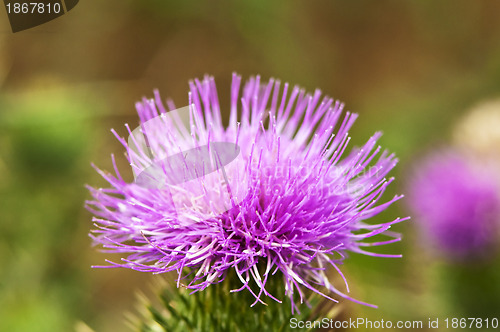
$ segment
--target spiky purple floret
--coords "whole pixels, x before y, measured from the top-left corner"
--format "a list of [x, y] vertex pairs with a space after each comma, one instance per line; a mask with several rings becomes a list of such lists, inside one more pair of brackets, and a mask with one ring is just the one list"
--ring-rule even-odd
[[[159, 130], [146, 133], [151, 149], [171, 153], [179, 152], [186, 141], [197, 146], [217, 142], [233, 142], [241, 147], [242, 164], [227, 176], [247, 178], [228, 189], [232, 193], [243, 193], [244, 198], [224, 213], [209, 213], [214, 198], [200, 182], [201, 195], [179, 196], [183, 211], [172, 211], [172, 199], [165, 189], [145, 188], [135, 183], [126, 183], [115, 168], [116, 176], [98, 170], [111, 185], [111, 189], [89, 189], [94, 199], [86, 205], [98, 218], [93, 218], [97, 229], [92, 232], [92, 239], [110, 252], [130, 254], [120, 263], [110, 262], [112, 267], [123, 267], [156, 273], [177, 271], [179, 279], [187, 278], [187, 288], [198, 291], [224, 279], [228, 272], [234, 271], [243, 285], [239, 290], [247, 289], [261, 302], [262, 293], [280, 302], [265, 289], [266, 281], [278, 271], [282, 273], [286, 295], [290, 297], [294, 309], [293, 293], [296, 289], [303, 302], [301, 286], [336, 301], [317, 289], [322, 286], [340, 296], [348, 298], [330, 283], [325, 270], [330, 266], [343, 276], [339, 268], [346, 251], [381, 257], [400, 257], [364, 251], [363, 247], [379, 245], [399, 241], [399, 235], [388, 231], [391, 225], [407, 218], [374, 225], [363, 222], [386, 208], [402, 196], [397, 196], [383, 203], [377, 203], [392, 179], [386, 180], [385, 176], [398, 163], [395, 157], [375, 145], [381, 133], [374, 134], [362, 148], [354, 149], [342, 159], [350, 138], [347, 133], [358, 115], [348, 112], [342, 117], [343, 105], [328, 97], [322, 97], [318, 89], [311, 95], [296, 86], [291, 90], [286, 83], [281, 91], [280, 81], [271, 80], [263, 85], [258, 76], [247, 81], [240, 100], [241, 77], [233, 74], [229, 126], [224, 129], [214, 79], [210, 77], [190, 82], [190, 131], [180, 131], [166, 121]], [[140, 119], [144, 123], [166, 111], [156, 91], [155, 99], [136, 104]], [[147, 154], [130, 147], [125, 140], [114, 133], [127, 149], [131, 165]], [[369, 244], [363, 240], [379, 234], [387, 235], [389, 240]], [[256, 294], [249, 285], [252, 280], [260, 291]], [[222, 182], [210, 188], [226, 185]]]
[[450, 259], [463, 259], [475, 257], [485, 254], [497, 238], [497, 221], [500, 216], [500, 203], [497, 186], [497, 169], [480, 162], [476, 158], [458, 150], [443, 148], [432, 153], [416, 164], [414, 173], [408, 189], [409, 195], [408, 204], [416, 217], [425, 241]]

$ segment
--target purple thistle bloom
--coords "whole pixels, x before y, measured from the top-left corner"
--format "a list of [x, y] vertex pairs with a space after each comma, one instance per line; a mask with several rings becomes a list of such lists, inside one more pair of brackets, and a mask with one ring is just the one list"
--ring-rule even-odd
[[[89, 189], [95, 200], [87, 202], [88, 209], [99, 217], [93, 219], [97, 228], [90, 236], [108, 252], [129, 254], [121, 263], [109, 262], [112, 266], [156, 273], [178, 271], [178, 288], [182, 279], [187, 279], [187, 288], [198, 291], [223, 280], [232, 270], [242, 283], [242, 288], [233, 291], [249, 290], [259, 303], [263, 294], [281, 302], [266, 290], [266, 282], [278, 272], [282, 275], [286, 292], [292, 303], [292, 310], [297, 309], [293, 297], [296, 290], [302, 303], [304, 298], [303, 289], [308, 289], [334, 301], [331, 297], [317, 289], [323, 287], [339, 296], [351, 299], [332, 285], [326, 271], [330, 265], [345, 279], [339, 268], [347, 251], [382, 257], [400, 257], [400, 255], [377, 254], [364, 250], [368, 246], [376, 246], [399, 241], [399, 234], [388, 231], [392, 225], [409, 218], [398, 218], [392, 221], [375, 225], [364, 223], [403, 196], [397, 196], [383, 203], [377, 203], [387, 187], [394, 180], [384, 178], [397, 162], [395, 157], [375, 145], [381, 133], [374, 134], [362, 148], [354, 149], [342, 159], [350, 139], [347, 133], [358, 115], [347, 112], [342, 116], [343, 104], [322, 96], [318, 89], [311, 95], [296, 86], [291, 90], [286, 83], [280, 92], [280, 82], [273, 79], [263, 84], [258, 76], [247, 81], [240, 98], [241, 77], [234, 74], [231, 91], [230, 119], [227, 129], [223, 125], [214, 79], [210, 77], [190, 82], [189, 105], [189, 129], [183, 129], [180, 117], [169, 117], [156, 91], [154, 100], [143, 99], [137, 106], [144, 138], [141, 142], [126, 124], [132, 143], [115, 134], [128, 151], [128, 158], [137, 175], [153, 164], [157, 170], [148, 175], [155, 181], [162, 182], [161, 187], [125, 182], [115, 167], [116, 176], [97, 170], [112, 185], [111, 189]], [[210, 149], [221, 141], [234, 148], [238, 157], [231, 166], [205, 170], [210, 161], [195, 165], [190, 170], [187, 149]], [[388, 240], [370, 243], [363, 240], [379, 234], [388, 236]], [[215, 153], [218, 159], [226, 151], [219, 149]], [[172, 162], [174, 154], [180, 163]]]
[[497, 235], [496, 230], [496, 223], [500, 215], [500, 205], [496, 180], [497, 176], [495, 171], [486, 165], [482, 165], [466, 155], [454, 150], [440, 150], [428, 156], [418, 164], [408, 190], [409, 194], [408, 205], [418, 219], [418, 223], [424, 236], [429, 243], [448, 257], [454, 259], [462, 259], [483, 254], [493, 243]]

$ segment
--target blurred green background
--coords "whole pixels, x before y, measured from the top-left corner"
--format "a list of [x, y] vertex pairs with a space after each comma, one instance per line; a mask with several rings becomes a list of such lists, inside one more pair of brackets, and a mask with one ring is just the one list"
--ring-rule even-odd
[[[360, 144], [378, 129], [385, 132], [380, 144], [397, 154], [401, 162], [392, 174], [398, 178], [389, 194], [402, 193], [412, 162], [429, 148], [448, 141], [458, 119], [476, 103], [500, 96], [500, 2], [460, 0], [436, 1], [297, 1], [277, 2], [258, 0], [206, 2], [190, 0], [176, 1], [86, 0], [62, 17], [41, 26], [15, 34], [11, 32], [5, 12], [0, 14], [0, 331], [127, 331], [125, 312], [135, 312], [136, 291], [150, 293], [153, 276], [133, 271], [89, 268], [109, 257], [90, 247], [91, 215], [82, 206], [89, 195], [83, 185], [103, 186], [107, 185], [90, 167], [91, 160], [102, 169], [111, 169], [110, 153], [118, 156], [122, 172], [130, 178], [122, 147], [108, 130], [112, 127], [125, 136], [124, 124], [138, 125], [134, 103], [157, 87], [165, 97], [170, 96], [179, 107], [187, 104], [187, 80], [209, 74], [216, 76], [221, 103], [228, 107], [231, 72], [236, 71], [245, 78], [259, 73], [265, 80], [272, 76], [312, 90], [318, 87], [327, 94], [345, 102], [348, 109], [361, 114], [351, 133], [355, 144]], [[423, 320], [450, 317], [500, 317], [500, 262], [495, 252], [487, 262], [455, 264], [434, 258], [420, 243], [415, 226], [409, 222], [395, 228], [404, 234], [404, 242], [384, 248], [382, 252], [403, 253], [404, 259], [385, 259], [352, 255], [344, 267], [354, 297], [380, 306], [377, 310], [342, 301], [341, 319], [362, 317], [374, 320]], [[401, 201], [377, 218], [381, 220], [408, 215]]]

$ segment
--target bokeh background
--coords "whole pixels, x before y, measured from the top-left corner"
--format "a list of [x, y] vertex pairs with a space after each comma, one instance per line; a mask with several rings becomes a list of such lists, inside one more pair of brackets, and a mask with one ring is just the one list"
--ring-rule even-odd
[[[327, 94], [345, 102], [348, 109], [361, 114], [351, 133], [354, 144], [360, 144], [378, 129], [385, 132], [380, 144], [397, 154], [401, 162], [392, 174], [398, 178], [387, 195], [404, 192], [414, 162], [429, 149], [451, 142], [456, 123], [479, 102], [500, 97], [500, 1], [447, 0], [443, 1], [273, 1], [258, 0], [206, 2], [190, 0], [177, 1], [85, 0], [64, 16], [38, 27], [12, 34], [3, 7], [0, 14], [0, 331], [127, 331], [126, 314], [136, 312], [138, 290], [150, 295], [154, 277], [134, 271], [111, 269], [91, 269], [90, 265], [101, 264], [107, 256], [92, 248], [87, 233], [92, 228], [91, 215], [82, 207], [89, 195], [83, 185], [103, 186], [107, 184], [90, 168], [91, 161], [103, 169], [112, 169], [110, 154], [118, 155], [123, 173], [128, 174], [122, 147], [109, 131], [112, 127], [125, 136], [124, 124], [138, 125], [134, 103], [157, 88], [181, 107], [187, 104], [188, 80], [208, 74], [215, 75], [222, 104], [228, 106], [231, 74], [234, 70], [246, 77], [260, 73], [263, 79], [274, 77], [312, 90], [319, 87]], [[343, 301], [339, 314], [343, 319], [362, 317], [374, 320], [424, 320], [451, 317], [500, 318], [500, 261], [494, 247], [487, 258], [465, 263], [448, 261], [429, 249], [421, 242], [415, 220], [394, 227], [404, 234], [404, 242], [386, 247], [381, 251], [405, 254], [403, 259], [385, 259], [352, 255], [344, 266], [354, 297], [380, 305], [376, 310]], [[380, 221], [409, 214], [402, 200], [379, 217]]]

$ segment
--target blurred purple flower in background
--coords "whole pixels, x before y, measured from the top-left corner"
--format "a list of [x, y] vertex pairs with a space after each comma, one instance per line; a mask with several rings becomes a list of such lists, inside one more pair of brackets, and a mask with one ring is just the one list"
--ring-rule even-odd
[[[339, 268], [347, 251], [382, 257], [401, 257], [397, 255], [378, 254], [366, 251], [362, 248], [400, 241], [400, 235], [388, 230], [394, 224], [408, 218], [402, 218], [379, 224], [364, 223], [402, 197], [398, 196], [382, 203], [377, 203], [387, 187], [393, 180], [384, 178], [397, 162], [395, 157], [375, 145], [381, 133], [374, 134], [362, 148], [355, 148], [342, 159], [349, 141], [348, 132], [358, 115], [347, 112], [342, 116], [343, 105], [328, 97], [322, 97], [319, 89], [310, 95], [298, 87], [281, 86], [278, 80], [261, 83], [259, 75], [247, 82], [240, 97], [241, 78], [235, 74], [232, 81], [229, 126], [224, 128], [214, 80], [210, 77], [190, 83], [188, 128], [183, 130], [181, 117], [169, 117], [157, 93], [154, 100], [145, 100], [137, 105], [145, 139], [140, 143], [128, 127], [133, 144], [117, 136], [127, 149], [129, 162], [136, 171], [142, 171], [150, 165], [156, 165], [152, 180], [164, 181], [160, 186], [145, 186], [138, 183], [126, 183], [115, 168], [116, 176], [98, 170], [111, 185], [111, 189], [89, 189], [95, 200], [87, 202], [88, 209], [98, 217], [93, 219], [97, 228], [92, 233], [93, 240], [109, 252], [130, 254], [119, 263], [109, 262], [111, 266], [158, 273], [178, 271], [178, 287], [182, 279], [187, 279], [185, 287], [198, 291], [223, 280], [231, 272], [241, 281], [242, 287], [254, 295], [257, 303], [265, 295], [281, 302], [265, 289], [267, 280], [282, 275], [287, 296], [291, 297], [292, 309], [297, 309], [293, 292], [298, 292], [301, 303], [304, 297], [302, 289], [308, 289], [334, 301], [330, 296], [319, 291], [323, 287], [340, 296], [351, 299], [333, 286], [325, 270], [330, 266], [343, 276]], [[214, 142], [229, 142], [238, 155], [232, 167], [212, 167], [209, 174], [198, 164], [196, 180], [185, 174], [193, 171], [171, 166], [171, 155], [182, 156], [185, 149], [205, 147], [210, 150]], [[363, 241], [380, 233], [388, 238], [371, 243]], [[218, 161], [204, 160], [203, 166]], [[185, 180], [168, 181], [177, 176]], [[183, 164], [188, 164], [186, 153]]]
[[408, 198], [407, 202], [424, 236], [431, 245], [447, 257], [454, 259], [465, 259], [484, 254], [497, 239], [497, 226], [500, 210], [500, 205], [498, 191], [498, 178], [495, 170], [472, 156], [452, 149], [443, 149], [435, 152], [427, 157], [415, 166], [415, 171], [408, 189]]

